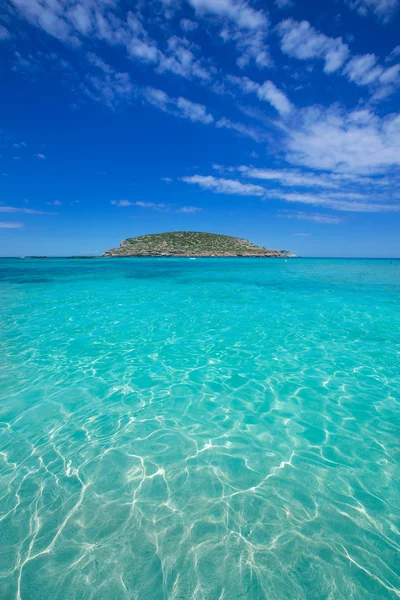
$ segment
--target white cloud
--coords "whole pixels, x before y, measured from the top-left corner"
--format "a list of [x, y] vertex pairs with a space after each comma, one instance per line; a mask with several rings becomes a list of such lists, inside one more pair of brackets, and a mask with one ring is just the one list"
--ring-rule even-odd
[[86, 56], [87, 59], [92, 65], [106, 73], [113, 74], [115, 71], [112, 67], [103, 61], [99, 56], [92, 52], [88, 52]]
[[194, 214], [199, 212], [203, 209], [195, 206], [184, 206], [174, 209], [172, 204], [166, 203], [159, 203], [144, 201], [139, 201], [133, 202], [126, 200], [112, 200], [110, 203], [115, 206], [122, 208], [133, 206], [145, 209], [149, 209], [161, 212], [167, 212], [173, 209], [173, 212], [177, 213], [186, 214]]
[[154, 63], [159, 62], [160, 52], [155, 41], [151, 39], [140, 20], [138, 15], [131, 12], [128, 12], [127, 22], [129, 30], [127, 36], [123, 35], [120, 42], [126, 46], [130, 58], [139, 60], [143, 62]]
[[2, 25], [0, 25], [0, 41], [8, 39], [12, 36], [11, 35], [7, 28]]
[[185, 98], [181, 97], [176, 99], [169, 96], [162, 90], [151, 88], [146, 88], [144, 91], [144, 98], [151, 104], [159, 109], [177, 116], [188, 119], [194, 122], [200, 122], [204, 124], [208, 124], [212, 123], [214, 119], [212, 115], [208, 113], [206, 108], [204, 105], [192, 102]]
[[34, 154], [35, 157], [39, 159], [43, 160], [47, 157], [45, 155], [41, 153], [36, 153], [38, 154]]
[[13, 229], [20, 228], [24, 227], [24, 224], [20, 222], [0, 222], [0, 229]]
[[193, 50], [196, 48], [185, 38], [181, 38], [177, 36], [171, 36], [168, 40], [165, 53], [160, 53], [159, 58], [158, 70], [161, 72], [168, 71], [186, 78], [197, 77], [203, 80], [208, 80], [211, 76], [209, 70], [203, 66], [201, 61], [196, 59]]
[[189, 32], [193, 31], [198, 28], [198, 23], [189, 19], [184, 18], [180, 20], [180, 25], [182, 30], [186, 32]]
[[218, 16], [222, 18], [231, 20], [240, 28], [252, 30], [258, 29], [264, 27], [268, 24], [268, 20], [265, 14], [260, 10], [253, 9], [248, 3], [243, 0], [188, 0], [198, 14], [213, 15]]
[[[279, 199], [287, 202], [304, 204], [314, 206], [318, 206], [344, 212], [388, 213], [389, 212], [400, 212], [400, 204], [375, 202], [374, 203], [373, 198], [359, 194], [344, 194], [292, 193], [287, 193], [276, 190], [267, 192], [267, 197]], [[358, 195], [360, 199], [356, 199]]]
[[389, 55], [388, 59], [393, 59], [400, 55], [400, 45], [396, 45], [398, 46], [395, 46]]
[[8, 206], [4, 206], [0, 205], [0, 213], [21, 213], [26, 214], [45, 215], [45, 214], [49, 215], [53, 215], [58, 214], [53, 212], [49, 212], [33, 209], [24, 208]]
[[124, 208], [132, 206], [136, 206], [142, 208], [147, 208], [155, 210], [169, 210], [169, 204], [162, 203], [158, 203], [142, 201], [138, 201], [132, 202], [128, 200], [121, 200], [117, 201], [115, 200], [111, 200], [111, 204], [120, 208]]
[[323, 224], [340, 224], [343, 220], [342, 218], [335, 216], [328, 215], [319, 213], [307, 213], [299, 211], [279, 211], [278, 216], [289, 219], [294, 219], [313, 222]]
[[101, 102], [111, 109], [117, 108], [121, 103], [130, 102], [133, 98], [135, 91], [135, 87], [132, 82], [128, 73], [121, 73], [117, 72], [111, 67], [102, 61], [98, 62], [92, 59], [90, 62], [102, 72], [98, 75], [87, 75], [84, 82], [80, 86], [80, 90], [91, 99], [96, 102]]
[[348, 63], [344, 71], [344, 73], [348, 75], [349, 79], [359, 85], [368, 85], [374, 82], [382, 75], [384, 70], [382, 66], [378, 65], [374, 54], [365, 54], [367, 55], [354, 56]]
[[336, 72], [348, 61], [342, 72], [351, 81], [361, 86], [378, 85], [384, 86], [375, 92], [374, 101], [381, 100], [395, 91], [394, 84], [399, 80], [400, 64], [386, 69], [378, 63], [377, 57], [373, 54], [358, 55], [350, 58], [350, 52], [348, 47], [341, 38], [331, 38], [317, 31], [306, 21], [298, 22], [291, 19], [287, 19], [279, 24], [278, 28], [281, 38], [281, 50], [290, 56], [303, 60], [320, 58], [325, 61], [324, 72], [329, 73]]
[[292, 0], [275, 0], [275, 5], [280, 9], [286, 9], [294, 5]]
[[169, 204], [163, 203], [157, 203], [149, 202], [139, 201], [134, 203], [135, 206], [138, 206], [142, 208], [147, 208], [159, 211], [168, 211], [170, 206]]
[[[340, 189], [327, 191], [323, 189], [311, 192], [286, 191], [281, 189], [271, 189], [263, 186], [246, 183], [235, 179], [228, 179], [220, 177], [197, 175], [181, 177], [181, 181], [198, 186], [205, 190], [215, 193], [244, 196], [254, 196], [264, 199], [275, 199], [294, 204], [304, 204], [310, 206], [317, 206], [342, 212], [379, 213], [400, 212], [400, 203], [393, 200], [389, 201], [383, 197], [372, 193], [348, 190], [344, 191]], [[335, 217], [336, 221], [326, 218], [325, 223], [335, 223], [339, 217]], [[302, 215], [307, 213], [289, 211], [291, 215]], [[222, 171], [223, 167], [214, 165], [218, 170]], [[322, 217], [318, 214], [318, 220], [322, 223]], [[231, 172], [235, 168], [229, 168]]]
[[372, 13], [384, 22], [389, 21], [394, 16], [400, 5], [398, 0], [346, 0], [346, 2], [352, 10], [356, 10], [361, 16], [367, 16]]
[[83, 35], [87, 35], [91, 32], [92, 28], [92, 23], [91, 16], [89, 12], [88, 7], [83, 4], [79, 4], [77, 3], [68, 10], [67, 14], [70, 21], [77, 30]]
[[251, 184], [245, 184], [231, 179], [217, 178], [213, 176], [207, 176], [196, 175], [183, 177], [180, 179], [189, 184], [194, 184], [199, 186], [203, 189], [222, 194], [246, 196], [265, 196], [265, 190], [262, 186]]
[[263, 180], [266, 181], [279, 181], [280, 185], [291, 187], [318, 187], [330, 189], [337, 188], [338, 186], [338, 182], [334, 181], [327, 175], [307, 173], [297, 170], [293, 170], [287, 169], [281, 170], [258, 168], [243, 166], [237, 168], [242, 174], [250, 178]]
[[60, 206], [62, 205], [62, 202], [58, 200], [56, 200], [52, 201], [46, 202], [47, 205]]
[[256, 94], [259, 100], [268, 102], [283, 116], [287, 115], [292, 112], [294, 107], [287, 97], [273, 82], [268, 80], [261, 84], [253, 81], [247, 77], [240, 77], [229, 75], [226, 78], [229, 82], [240, 88], [245, 93], [252, 93]]
[[144, 91], [144, 96], [147, 101], [154, 106], [161, 110], [168, 111], [168, 105], [171, 100], [171, 98], [162, 90], [150, 87], [147, 87]]
[[117, 201], [115, 200], [111, 200], [110, 204], [114, 205], [118, 207], [127, 207], [136, 204], [127, 200], [121, 200]]
[[175, 211], [176, 213], [191, 214], [195, 214], [202, 211], [202, 209], [198, 207], [194, 206], [182, 206]]
[[337, 71], [345, 62], [349, 55], [349, 48], [343, 41], [341, 37], [337, 38], [331, 38], [319, 32], [306, 21], [299, 22], [292, 19], [286, 19], [279, 24], [278, 31], [281, 37], [281, 48], [284, 53], [290, 56], [303, 60], [318, 58], [325, 60], [324, 72], [329, 73]]
[[173, 180], [172, 178], [168, 177], [162, 177], [161, 180], [167, 183], [171, 183]]
[[[116, 2], [107, 0], [94, 1], [90, 0], [77, 4], [72, 0], [66, 0], [62, 3], [57, 0], [13, 0], [14, 4], [30, 22], [63, 41], [79, 46], [84, 38], [92, 38], [104, 41], [111, 45], [121, 45], [125, 47], [129, 58], [148, 64], [152, 64], [161, 71], [169, 71], [186, 78], [197, 77], [203, 79], [210, 79], [210, 68], [195, 57], [194, 52], [197, 48], [187, 40], [174, 35], [168, 40], [164, 52], [149, 34], [143, 24], [140, 9], [134, 12], [128, 11], [123, 19]], [[93, 64], [110, 75], [116, 73], [104, 61], [93, 53], [89, 53], [88, 58]], [[189, 31], [197, 24], [187, 19], [182, 19], [182, 27]]]
[[257, 94], [261, 100], [266, 100], [282, 115], [286, 115], [291, 112], [293, 107], [288, 99], [282, 91], [278, 89], [272, 81], [267, 81], [259, 87]]
[[236, 49], [239, 55], [236, 61], [239, 68], [243, 69], [249, 65], [253, 60], [255, 65], [255, 66], [261, 69], [272, 66], [273, 63], [269, 53], [268, 47], [265, 42], [267, 34], [266, 30], [246, 31], [241, 30], [233, 31], [226, 27], [221, 34], [225, 41], [232, 41], [236, 42]]
[[385, 84], [388, 83], [393, 83], [397, 80], [398, 80], [400, 72], [400, 64], [397, 64], [385, 70], [379, 78], [380, 82]]
[[28, 21], [41, 28], [49, 34], [61, 40], [66, 40], [71, 37], [71, 25], [65, 20], [64, 9], [63, 5], [59, 2], [52, 2], [52, 0], [44, 0], [41, 2], [38, 0], [12, 0], [14, 4], [23, 14]]
[[240, 77], [232, 75], [227, 75], [226, 78], [227, 81], [238, 87], [245, 93], [257, 93], [260, 87], [259, 83], [253, 81], [247, 77]]
[[44, 52], [40, 50], [34, 50], [30, 53], [24, 55], [17, 51], [13, 52], [13, 58], [11, 64], [11, 70], [31, 79], [35, 79], [45, 74], [49, 75], [49, 72], [54, 72], [54, 76], [58, 78], [62, 75], [69, 80], [74, 76], [74, 71], [70, 63], [66, 60], [57, 52]]
[[224, 128], [232, 130], [237, 132], [240, 134], [250, 138], [257, 142], [261, 142], [261, 136], [259, 132], [255, 129], [246, 125], [237, 122], [233, 122], [228, 119], [224, 117], [216, 121], [216, 128]]
[[286, 129], [287, 136], [287, 158], [291, 163], [298, 164], [314, 169], [353, 174], [375, 174], [384, 172], [393, 167], [400, 167], [400, 114], [392, 114], [382, 118], [367, 109], [347, 112], [337, 107], [333, 107], [326, 109], [312, 107], [299, 112], [297, 123]]
[[210, 124], [214, 120], [211, 114], [207, 113], [206, 106], [192, 102], [182, 97], [179, 97], [176, 102], [176, 106], [181, 112], [183, 117], [195, 122], [200, 122], [204, 124]]

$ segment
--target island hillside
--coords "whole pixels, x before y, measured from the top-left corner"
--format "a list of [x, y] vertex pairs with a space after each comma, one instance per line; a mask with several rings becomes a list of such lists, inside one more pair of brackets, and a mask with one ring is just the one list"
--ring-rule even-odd
[[158, 234], [152, 234], [126, 239], [122, 241], [119, 248], [111, 249], [104, 253], [103, 257], [156, 256], [216, 257], [284, 257], [295, 256], [289, 252], [278, 250], [271, 250], [254, 244], [245, 239], [216, 234], [199, 232], [184, 231], [182, 232], [169, 232]]

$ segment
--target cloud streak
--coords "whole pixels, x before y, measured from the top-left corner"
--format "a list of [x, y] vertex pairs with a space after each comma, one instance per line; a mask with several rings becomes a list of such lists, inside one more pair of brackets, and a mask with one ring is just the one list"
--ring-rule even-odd
[[23, 228], [24, 226], [24, 224], [20, 222], [0, 222], [0, 229], [16, 229]]
[[209, 113], [204, 105], [193, 102], [183, 97], [173, 98], [169, 96], [162, 90], [149, 87], [144, 90], [143, 96], [148, 103], [165, 112], [167, 112], [176, 116], [187, 119], [193, 122], [199, 122], [205, 124], [211, 124], [214, 120], [213, 116]]
[[356, 110], [348, 112], [336, 106], [326, 109], [314, 107], [302, 111], [298, 114], [296, 123], [286, 130], [287, 160], [292, 163], [302, 165], [310, 168], [350, 174], [376, 174], [384, 172], [391, 168], [400, 166], [400, 115], [394, 114], [381, 118], [368, 109]]
[[301, 60], [313, 59], [321, 59], [325, 62], [324, 71], [327, 73], [332, 73], [338, 70], [345, 62], [349, 54], [349, 48], [343, 41], [341, 37], [335, 38], [331, 38], [313, 28], [308, 21], [303, 21], [299, 22], [290, 18], [281, 22], [278, 27], [278, 32], [281, 38], [281, 48], [283, 53]]
[[35, 215], [55, 215], [58, 213], [52, 212], [44, 211], [33, 209], [9, 206], [4, 206], [0, 205], [0, 213], [17, 213]]
[[213, 176], [208, 176], [195, 175], [191, 176], [187, 176], [180, 178], [183, 182], [196, 185], [205, 190], [211, 191], [216, 193], [229, 195], [250, 196], [258, 196], [260, 197], [265, 195], [265, 190], [262, 186], [246, 183], [242, 183], [236, 180], [220, 178], [217, 178]]
[[317, 213], [312, 214], [299, 211], [280, 211], [278, 214], [279, 217], [290, 219], [293, 219], [312, 222], [320, 224], [337, 225], [343, 222], [343, 219], [337, 216], [333, 216], [325, 214]]

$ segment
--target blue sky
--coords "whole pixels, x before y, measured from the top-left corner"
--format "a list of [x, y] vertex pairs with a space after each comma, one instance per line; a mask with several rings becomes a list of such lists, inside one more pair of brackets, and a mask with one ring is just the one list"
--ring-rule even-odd
[[131, 236], [170, 230], [210, 231], [243, 237], [268, 247], [289, 249], [304, 256], [400, 256], [400, 101], [400, 0], [340, 0], [320, 2], [301, 0], [250, 1], [238, 0], [154, 0], [131, 2], [112, 0], [14, 0], [7, 5], [0, 24], [1, 76], [0, 177], [0, 255], [51, 254], [98, 254]]

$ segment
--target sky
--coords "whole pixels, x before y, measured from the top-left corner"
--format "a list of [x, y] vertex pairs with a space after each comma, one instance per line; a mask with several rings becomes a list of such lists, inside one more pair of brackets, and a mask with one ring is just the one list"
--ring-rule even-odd
[[174, 230], [205, 231], [243, 237], [269, 248], [291, 250], [300, 256], [396, 257], [400, 255], [400, 0], [262, 0], [149, 0], [145, 1], [95, 0], [11, 0], [2, 11], [0, 29], [0, 256], [100, 254], [128, 237]]

